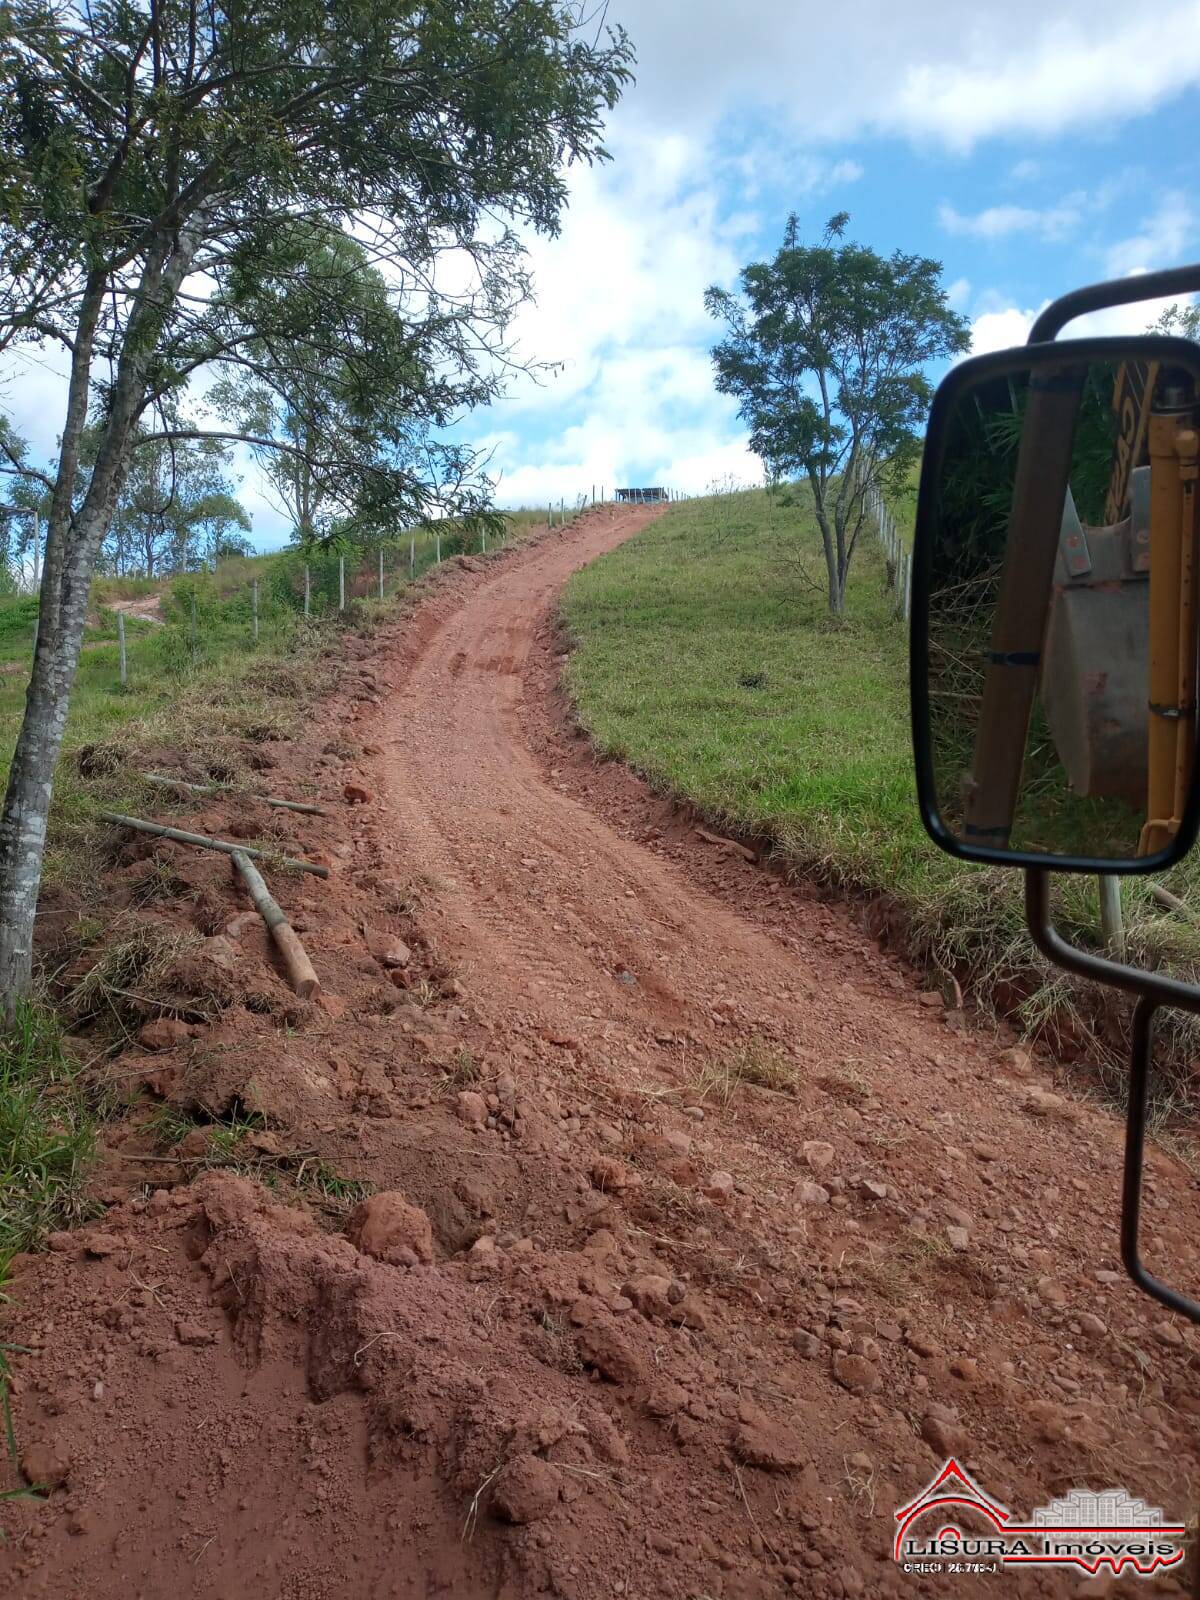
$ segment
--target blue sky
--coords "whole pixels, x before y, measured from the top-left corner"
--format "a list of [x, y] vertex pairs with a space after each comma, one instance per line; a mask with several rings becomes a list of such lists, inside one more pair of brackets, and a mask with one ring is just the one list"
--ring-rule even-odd
[[[1154, 28], [1125, 5], [1090, 3], [978, 5], [856, 3], [852, 9], [759, 1], [741, 8], [706, 0], [614, 0], [609, 13], [625, 22], [640, 53], [639, 81], [610, 121], [611, 165], [573, 176], [573, 205], [559, 242], [532, 246], [541, 302], [522, 322], [529, 353], [568, 362], [562, 377], [537, 391], [526, 384], [467, 429], [494, 450], [503, 503], [536, 503], [620, 481], [665, 482], [694, 493], [721, 479], [760, 480], [732, 402], [713, 393], [708, 353], [715, 332], [701, 305], [706, 283], [735, 284], [739, 266], [774, 253], [791, 209], [815, 240], [833, 211], [850, 212], [850, 235], [885, 252], [898, 248], [939, 258], [952, 301], [971, 321], [977, 350], [1022, 341], [1039, 306], [1082, 282], [1175, 264], [1200, 256], [1200, 226], [1190, 157], [1200, 126], [1200, 4], [1168, 4]], [[1137, 307], [1107, 316], [1096, 331], [1138, 331], [1160, 308]]]
[[[718, 481], [760, 481], [732, 402], [713, 391], [708, 351], [715, 333], [701, 302], [707, 284], [734, 285], [741, 265], [774, 252], [791, 209], [815, 239], [833, 211], [850, 212], [850, 235], [879, 249], [919, 251], [941, 260], [953, 303], [971, 320], [977, 350], [1021, 341], [1041, 304], [1079, 283], [1200, 259], [1200, 204], [1192, 171], [1200, 121], [1200, 0], [1161, 0], [1151, 9], [1112, 0], [905, 0], [858, 0], [844, 7], [798, 0], [609, 0], [608, 17], [627, 26], [639, 54], [638, 79], [609, 122], [610, 164], [570, 173], [571, 205], [558, 240], [529, 240], [538, 296], [514, 330], [529, 360], [563, 363], [556, 377], [514, 382], [507, 399], [464, 420], [460, 431], [492, 454], [501, 505], [539, 504], [620, 482], [662, 482], [695, 493]], [[40, 454], [52, 450], [63, 406], [52, 354], [31, 351], [0, 375], [0, 401]], [[256, 544], [274, 547], [288, 532], [245, 457], [239, 493], [254, 516]], [[1139, 331], [1159, 308], [1135, 307], [1105, 315], [1101, 331]]]

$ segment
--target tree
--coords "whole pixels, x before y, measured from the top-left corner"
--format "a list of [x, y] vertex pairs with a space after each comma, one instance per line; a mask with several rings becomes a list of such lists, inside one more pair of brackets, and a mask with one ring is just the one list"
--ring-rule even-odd
[[[245, 352], [252, 366], [223, 382], [213, 397], [250, 434], [266, 441], [254, 448], [280, 508], [291, 518], [295, 542], [305, 544], [326, 533], [334, 519], [369, 522], [375, 487], [393, 467], [402, 470], [421, 458], [431, 425], [446, 425], [455, 411], [490, 397], [488, 376], [478, 375], [471, 393], [469, 349], [450, 349], [456, 339], [447, 323], [415, 329], [392, 304], [384, 276], [371, 263], [365, 246], [343, 234], [298, 223], [277, 233], [254, 278], [234, 291], [254, 301], [254, 323], [259, 335]], [[322, 463], [332, 456], [339, 464], [333, 474]], [[458, 372], [447, 382], [449, 354]], [[440, 464], [462, 470], [447, 453]]]
[[1193, 302], [1183, 306], [1175, 305], [1167, 307], [1148, 331], [1159, 333], [1168, 334], [1200, 341], [1200, 303]]
[[843, 613], [848, 570], [865, 518], [865, 502], [872, 487], [890, 495], [904, 487], [921, 454], [920, 434], [932, 392], [924, 370], [930, 362], [969, 349], [969, 325], [950, 308], [940, 284], [940, 262], [896, 251], [886, 259], [871, 249], [841, 240], [849, 217], [842, 212], [831, 219], [819, 246], [802, 245], [796, 215], [789, 217], [782, 247], [772, 261], [748, 265], [739, 276], [743, 298], [714, 286], [705, 294], [708, 311], [725, 324], [726, 336], [712, 351], [718, 391], [737, 396], [753, 449], [774, 479], [803, 475], [810, 487], [825, 558], [830, 613]]
[[[134, 574], [151, 578], [164, 572], [181, 573], [212, 562], [218, 545], [231, 529], [251, 530], [251, 518], [233, 495], [233, 487], [223, 471], [233, 455], [228, 444], [216, 439], [144, 442], [136, 429], [129, 468], [97, 562], [102, 569], [118, 575]], [[83, 480], [102, 436], [102, 425], [89, 429], [83, 452]]]
[[[442, 511], [474, 516], [488, 508], [488, 486], [470, 449], [435, 437], [438, 419], [499, 389], [508, 321], [529, 290], [516, 226], [554, 234], [566, 196], [565, 167], [603, 157], [603, 118], [631, 76], [631, 49], [621, 30], [597, 31], [575, 0], [270, 0], [230, 8], [205, 0], [8, 0], [0, 12], [0, 348], [18, 341], [58, 340], [70, 356], [59, 456], [52, 473], [38, 473], [0, 444], [0, 470], [39, 481], [51, 492], [37, 653], [0, 822], [0, 1008], [10, 1013], [31, 975], [33, 925], [53, 782], [80, 648], [90, 578], [136, 449], [212, 435], [303, 455], [325, 482], [352, 473], [374, 514], [407, 524]], [[412, 420], [402, 451], [383, 460], [318, 438], [305, 445], [245, 433], [235, 417], [209, 416], [189, 383], [233, 371], [256, 377], [310, 359], [287, 330], [287, 290], [308, 280], [282, 245], [299, 226], [357, 238], [384, 278], [413, 350]], [[320, 283], [326, 330], [349, 330], [354, 269]], [[89, 413], [101, 432], [82, 498], [74, 493]], [[370, 371], [371, 350], [343, 350], [348, 366]]]

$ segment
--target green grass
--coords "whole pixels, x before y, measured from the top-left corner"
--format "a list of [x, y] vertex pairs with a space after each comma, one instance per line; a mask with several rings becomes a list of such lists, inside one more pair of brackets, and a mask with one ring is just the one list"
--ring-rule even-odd
[[565, 622], [579, 645], [568, 666], [568, 685], [602, 749], [639, 767], [654, 783], [690, 798], [714, 820], [769, 839], [798, 861], [821, 862], [837, 880], [864, 888], [878, 879], [901, 877], [923, 895], [939, 880], [939, 860], [927, 850], [913, 804], [909, 765], [903, 629], [895, 622], [881, 557], [870, 540], [856, 553], [846, 620], [837, 626], [826, 617], [821, 555], [808, 509], [782, 506], [760, 490], [727, 499], [689, 501], [571, 581], [563, 604]]
[[80, 1066], [63, 1048], [58, 1024], [50, 1013], [30, 1005], [21, 1005], [14, 1028], [0, 1037], [0, 1261], [38, 1245], [49, 1231], [67, 1226], [85, 1214], [83, 1183], [94, 1146], [96, 1122], [80, 1082]]
[[162, 586], [162, 579], [131, 576], [98, 576], [93, 579], [90, 596], [91, 603], [96, 606], [110, 606], [114, 600], [126, 601], [144, 598], [157, 592]]
[[[917, 813], [910, 744], [905, 630], [895, 615], [881, 551], [872, 538], [858, 548], [850, 576], [846, 617], [839, 625], [827, 617], [819, 539], [807, 504], [786, 507], [762, 490], [686, 502], [571, 580], [563, 601], [563, 619], [576, 644], [566, 679], [582, 720], [603, 752], [628, 762], [658, 788], [690, 801], [718, 827], [764, 841], [786, 866], [853, 893], [882, 897], [902, 925], [909, 954], [932, 967], [953, 970], [985, 998], [1005, 978], [1024, 996], [1021, 1015], [1032, 1032], [1072, 1007], [1086, 1023], [1096, 1023], [1095, 990], [1046, 967], [1034, 954], [1025, 931], [1019, 873], [958, 865], [929, 843]], [[1200, 976], [1200, 927], [1162, 913], [1152, 904], [1144, 879], [1123, 885], [1130, 960]], [[1099, 921], [1095, 882], [1085, 878], [1058, 878], [1055, 915], [1067, 936], [1096, 946]], [[1200, 860], [1170, 874], [1171, 889], [1200, 909]], [[1098, 1044], [1096, 1062], [1118, 1087], [1122, 1074], [1112, 1046]], [[1190, 1072], [1169, 1091], [1180, 1102], [1193, 1096]], [[1189, 1029], [1180, 1022], [1176, 1039], [1182, 1052]]]

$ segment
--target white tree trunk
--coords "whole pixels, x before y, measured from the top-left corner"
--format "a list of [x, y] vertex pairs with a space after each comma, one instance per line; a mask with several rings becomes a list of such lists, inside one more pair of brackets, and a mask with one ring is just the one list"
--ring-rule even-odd
[[0, 1011], [11, 1022], [17, 999], [27, 990], [31, 976], [33, 935], [54, 776], [62, 744], [84, 628], [91, 571], [103, 528], [71, 530], [66, 562], [58, 571], [48, 570], [44, 582], [37, 651], [24, 716], [13, 759], [0, 824]]
[[128, 324], [113, 386], [104, 434], [83, 502], [75, 509], [72, 494], [89, 399], [93, 348], [104, 292], [104, 279], [93, 279], [84, 293], [74, 343], [67, 409], [46, 544], [40, 602], [38, 643], [22, 721], [0, 818], [0, 1016], [10, 1021], [31, 980], [35, 920], [53, 787], [83, 635], [92, 572], [128, 468], [133, 423], [145, 397], [146, 372], [163, 320], [193, 259], [197, 235], [188, 228], [146, 260], [139, 287], [138, 306]]

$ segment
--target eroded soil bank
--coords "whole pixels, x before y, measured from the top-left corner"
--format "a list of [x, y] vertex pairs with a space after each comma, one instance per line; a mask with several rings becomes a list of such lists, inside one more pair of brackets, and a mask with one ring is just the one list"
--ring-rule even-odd
[[[275, 883], [326, 985], [314, 1004], [289, 995], [224, 863], [156, 843], [126, 842], [106, 866], [114, 911], [186, 933], [188, 1002], [177, 1001], [105, 1068], [131, 1104], [110, 1129], [94, 1187], [105, 1214], [17, 1266], [6, 1332], [17, 1343], [14, 1424], [27, 1470], [52, 1492], [1, 1507], [0, 1579], [15, 1593], [111, 1600], [270, 1595], [305, 1600], [375, 1596], [822, 1596], [1081, 1592], [1066, 1576], [906, 1578], [892, 1564], [893, 1515], [952, 1453], [1021, 1517], [1070, 1487], [1122, 1485], [1180, 1521], [1191, 1517], [1196, 1470], [1195, 1337], [1127, 1286], [1117, 1262], [1118, 1123], [1055, 1090], [1053, 1064], [968, 1030], [837, 906], [781, 884], [732, 851], [707, 843], [621, 769], [594, 765], [557, 699], [555, 599], [570, 572], [636, 531], [653, 512], [598, 511], [520, 551], [444, 572], [411, 617], [352, 649], [305, 742], [263, 748], [274, 794], [315, 780], [330, 815], [272, 822], [290, 851], [330, 862], [331, 880]], [[1148, 1218], [1157, 1266], [1196, 1287], [1198, 1204], [1189, 1174], [1159, 1152], [1150, 1157]], [[214, 833], [265, 828], [256, 802], [215, 800], [182, 820]], [[210, 1129], [231, 1128], [231, 1170], [215, 1170]]]

